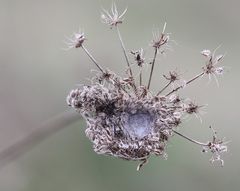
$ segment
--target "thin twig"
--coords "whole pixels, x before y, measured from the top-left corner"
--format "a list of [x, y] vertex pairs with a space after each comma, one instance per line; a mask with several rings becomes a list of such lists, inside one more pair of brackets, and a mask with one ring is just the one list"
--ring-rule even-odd
[[121, 46], [123, 50], [123, 51], [126, 61], [130, 74], [130, 75], [133, 79], [133, 75], [129, 60], [128, 55], [127, 57], [127, 52], [124, 44], [122, 38], [120, 31], [117, 25], [116, 27], [117, 31], [119, 40], [120, 40]]
[[82, 48], [89, 57], [98, 68], [103, 74], [104, 72], [104, 71], [101, 66], [100, 66], [96, 60], [86, 48], [86, 47], [82, 45], [81, 48], [82, 46]]
[[148, 163], [148, 159], [146, 158], [147, 159], [143, 159], [141, 163], [137, 166], [137, 171], [140, 171], [143, 166]]
[[30, 150], [39, 143], [41, 142], [48, 137], [49, 137], [54, 134], [67, 127], [71, 124], [79, 120], [79, 116], [76, 112], [72, 111], [67, 111], [65, 112], [60, 114], [50, 119], [38, 127], [33, 129], [14, 143], [0, 151], [0, 169], [1, 169], [24, 154]]
[[[82, 45], [82, 47], [85, 52], [91, 60], [100, 70], [104, 75], [105, 73], [101, 67], [96, 60], [88, 50]], [[131, 96], [121, 85], [121, 89], [125, 92], [131, 97]], [[114, 79], [112, 80], [116, 83], [118, 82]]]
[[174, 130], [172, 130], [174, 133], [190, 141], [191, 142], [192, 142], [201, 146], [208, 146], [208, 143], [203, 143], [192, 139]]
[[139, 83], [141, 87], [142, 85], [142, 69], [140, 69], [139, 79]]
[[136, 95], [138, 94], [137, 91], [137, 89], [133, 75], [133, 73], [130, 65], [129, 58], [128, 58], [126, 49], [122, 39], [120, 31], [118, 27], [118, 25], [116, 25], [117, 33], [118, 33], [118, 37], [120, 41], [121, 46], [125, 57], [129, 72], [130, 72], [130, 76], [132, 80], [133, 84], [133, 88]]
[[157, 96], [161, 94], [172, 82], [173, 81], [168, 81], [170, 82], [166, 84], [157, 94]]
[[154, 68], [156, 58], [158, 50], [159, 49], [155, 48], [154, 57], [153, 58], [152, 65], [150, 73], [150, 75], [147, 88], [149, 89], [150, 87], [152, 76]]
[[[186, 86], [187, 85], [199, 78], [205, 74], [205, 72], [203, 72], [199, 74], [194, 77], [186, 82]], [[180, 86], [174, 89], [170, 92], [167, 94], [165, 95], [168, 96], [173, 93], [184, 87], [183, 85]]]

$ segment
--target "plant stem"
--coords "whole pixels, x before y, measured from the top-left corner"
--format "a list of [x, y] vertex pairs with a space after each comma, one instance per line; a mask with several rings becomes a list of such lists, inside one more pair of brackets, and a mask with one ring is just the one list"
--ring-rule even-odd
[[172, 82], [173, 81], [168, 81], [170, 82], [166, 84], [162, 89], [163, 90], [160, 90], [157, 94], [157, 96], [161, 94]]
[[172, 130], [174, 133], [190, 141], [191, 142], [201, 146], [208, 146], [208, 143], [203, 143], [192, 139], [174, 130]]
[[[186, 82], [186, 86], [187, 85], [199, 78], [205, 74], [205, 72], [203, 72], [199, 74], [194, 77]], [[165, 95], [168, 96], [175, 92], [184, 87], [183, 85], [181, 86], [180, 86], [174, 89], [170, 92], [167, 94]]]
[[133, 75], [133, 73], [130, 65], [129, 58], [128, 58], [126, 49], [122, 39], [122, 37], [119, 29], [117, 25], [116, 28], [117, 30], [119, 41], [120, 39], [120, 43], [125, 57], [127, 65], [129, 70], [130, 76], [132, 78], [133, 84], [133, 88], [136, 95], [138, 94], [137, 91], [136, 85], [135, 82]]
[[142, 85], [142, 70], [140, 68], [139, 81], [141, 87]]
[[120, 31], [117, 25], [116, 27], [117, 31], [119, 40], [120, 40], [121, 46], [125, 57], [126, 61], [130, 74], [131, 77], [133, 77], [132, 68], [131, 70], [129, 59], [127, 55], [127, 52], [124, 44], [122, 38]]
[[148, 159], [146, 158], [147, 159], [143, 159], [141, 163], [137, 166], [137, 171], [140, 171], [143, 166], [147, 163], [148, 163]]
[[86, 47], [82, 45], [81, 48], [82, 46], [82, 48], [88, 56], [98, 68], [103, 74], [104, 72], [104, 71], [101, 66], [100, 66], [96, 60], [86, 48]]
[[[101, 66], [100, 66], [96, 60], [86, 48], [82, 45], [82, 47], [85, 52], [92, 61], [99, 69], [103, 74], [105, 73]], [[125, 92], [131, 97], [130, 93], [129, 95], [128, 93], [121, 85], [121, 89]], [[118, 82], [114, 79], [113, 79], [116, 84]]]
[[154, 68], [156, 58], [158, 49], [156, 48], [155, 47], [154, 57], [153, 58], [152, 65], [150, 73], [150, 75], [147, 88], [148, 90], [150, 87], [151, 81]]
[[65, 128], [69, 128], [70, 125], [78, 120], [79, 120], [79, 115], [74, 111], [66, 111], [62, 113], [51, 118], [43, 123], [38, 127], [35, 127], [30, 130], [27, 134], [22, 137], [18, 137], [20, 138], [12, 144], [8, 146], [5, 148], [1, 149], [0, 154], [0, 170], [7, 165], [20, 157], [33, 148], [39, 143], [43, 141], [45, 139], [55, 134], [61, 130]]

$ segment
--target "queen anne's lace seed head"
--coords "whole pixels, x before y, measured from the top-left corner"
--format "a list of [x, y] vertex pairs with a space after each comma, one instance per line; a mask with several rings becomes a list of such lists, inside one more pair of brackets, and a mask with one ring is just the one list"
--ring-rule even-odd
[[[220, 154], [228, 150], [225, 143], [214, 135], [213, 140], [206, 143], [200, 143], [176, 131], [184, 120], [186, 115], [194, 115], [198, 116], [200, 107], [202, 107], [187, 99], [181, 97], [175, 93], [189, 84], [206, 74], [209, 75], [222, 74], [224, 67], [215, 67], [223, 57], [222, 55], [216, 56], [209, 50], [204, 50], [200, 53], [207, 58], [207, 63], [203, 68], [203, 72], [180, 84], [176, 87], [172, 86], [175, 82], [180, 80], [180, 76], [176, 71], [170, 72], [164, 76], [168, 83], [156, 94], [149, 89], [153, 70], [152, 68], [148, 85], [149, 86], [145, 86], [140, 72], [139, 86], [135, 77], [132, 72], [126, 52], [125, 46], [118, 30], [118, 34], [130, 72], [124, 77], [118, 76], [112, 70], [103, 69], [96, 60], [83, 45], [85, 38], [83, 33], [75, 33], [69, 43], [69, 47], [82, 48], [100, 71], [91, 81], [91, 84], [70, 91], [66, 101], [68, 105], [76, 109], [85, 119], [87, 124], [86, 135], [92, 142], [94, 151], [99, 154], [109, 155], [128, 160], [142, 161], [138, 167], [139, 170], [151, 155], [161, 156], [165, 159], [167, 155], [166, 149], [169, 139], [175, 134], [179, 135], [195, 143], [204, 147], [204, 151], [210, 151], [213, 155], [210, 162], [219, 161], [223, 164]], [[105, 10], [101, 17], [104, 22], [112, 27], [122, 22], [123, 17], [126, 12], [126, 9], [120, 16], [114, 3], [110, 12]], [[169, 40], [169, 35], [165, 33], [166, 23], [161, 34], [154, 33], [152, 45], [155, 49], [155, 53], [152, 63], [152, 67], [156, 59], [157, 52], [166, 46]], [[146, 62], [143, 53], [143, 48], [138, 51], [131, 51], [135, 61], [140, 68]], [[165, 94], [164, 92], [171, 87], [173, 88], [169, 93]]]
[[92, 140], [94, 146], [94, 150], [98, 153], [111, 155], [130, 160], [141, 160], [150, 156], [150, 154], [160, 155], [164, 154], [167, 141], [172, 134], [171, 129], [177, 126], [176, 121], [178, 121], [182, 112], [181, 108], [174, 107], [174, 104], [167, 100], [159, 100], [150, 95], [141, 99], [134, 97], [130, 98], [128, 94], [127, 94], [116, 86], [112, 86], [107, 88], [99, 84], [89, 87], [85, 87], [81, 90], [78, 89], [72, 90], [67, 98], [67, 103], [76, 109], [81, 113], [84, 113], [84, 117], [86, 118], [88, 127], [86, 133], [90, 140]]

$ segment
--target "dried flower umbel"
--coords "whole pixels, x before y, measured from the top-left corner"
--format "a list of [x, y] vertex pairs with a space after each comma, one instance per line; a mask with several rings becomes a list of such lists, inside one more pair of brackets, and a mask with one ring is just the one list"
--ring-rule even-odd
[[[123, 19], [126, 9], [120, 15], [114, 3], [110, 12], [103, 10], [101, 17], [104, 22], [117, 32], [127, 65], [126, 77], [119, 76], [112, 71], [104, 68], [99, 64], [84, 45], [85, 36], [83, 32], [75, 33], [69, 43], [69, 48], [82, 48], [87, 55], [99, 70], [93, 79], [91, 84], [72, 90], [67, 97], [67, 104], [75, 109], [85, 118], [87, 125], [86, 134], [93, 144], [94, 151], [100, 154], [104, 154], [113, 156], [128, 160], [140, 161], [138, 170], [147, 162], [148, 158], [152, 155], [167, 157], [166, 150], [167, 144], [170, 138], [176, 134], [186, 139], [203, 147], [203, 152], [210, 151], [213, 155], [210, 162], [219, 161], [223, 164], [221, 157], [221, 153], [228, 151], [224, 141], [216, 137], [215, 131], [212, 140], [206, 143], [202, 143], [194, 140], [178, 132], [178, 127], [186, 115], [197, 114], [201, 107], [188, 99], [180, 98], [176, 93], [181, 89], [187, 86], [194, 81], [205, 75], [217, 77], [216, 75], [222, 74], [223, 68], [218, 65], [224, 55], [215, 56], [215, 50], [212, 54], [209, 50], [202, 51], [201, 54], [206, 57], [207, 61], [201, 72], [189, 80], [188, 79], [176, 86], [170, 86], [180, 80], [179, 74], [174, 70], [163, 76], [168, 81], [166, 85], [155, 94], [150, 89], [150, 87], [157, 55], [163, 53], [169, 45], [170, 37], [168, 33], [165, 33], [166, 25], [165, 23], [162, 33], [156, 32], [153, 35], [153, 39], [151, 45], [154, 52], [152, 60], [150, 74], [146, 84], [144, 84], [142, 77], [143, 66], [149, 63], [145, 63], [144, 53], [143, 49], [128, 52], [124, 45], [118, 25], [123, 23]], [[134, 73], [131, 66], [136, 64], [140, 70], [139, 79], [135, 78]], [[128, 55], [132, 55], [132, 62], [129, 58]], [[165, 93], [163, 92], [170, 88], [169, 92]]]

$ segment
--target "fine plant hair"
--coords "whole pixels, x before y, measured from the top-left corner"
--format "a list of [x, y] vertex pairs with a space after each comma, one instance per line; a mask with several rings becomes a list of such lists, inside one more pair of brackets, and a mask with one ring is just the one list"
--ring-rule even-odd
[[[206, 63], [200, 68], [200, 72], [188, 80], [182, 80], [178, 71], [170, 71], [163, 76], [163, 80], [167, 81], [165, 86], [164, 86], [156, 92], [151, 91], [151, 84], [154, 74], [158, 56], [160, 56], [170, 48], [170, 34], [166, 32], [166, 22], [162, 31], [154, 31], [152, 40], [150, 46], [152, 47], [153, 55], [150, 63], [147, 62], [142, 48], [136, 51], [128, 51], [124, 43], [119, 27], [123, 22], [127, 8], [121, 13], [119, 13], [115, 4], [113, 3], [110, 11], [103, 9], [101, 15], [102, 22], [109, 26], [117, 34], [126, 64], [127, 69], [124, 76], [119, 76], [113, 71], [106, 68], [97, 61], [85, 45], [85, 34], [80, 31], [72, 35], [67, 43], [69, 49], [73, 48], [82, 49], [94, 64], [98, 70], [92, 79], [90, 85], [83, 85], [82, 87], [71, 90], [66, 100], [68, 105], [72, 107], [83, 116], [86, 121], [87, 127], [85, 133], [92, 143], [94, 151], [99, 154], [109, 155], [127, 160], [141, 161], [136, 170], [139, 170], [148, 160], [151, 155], [160, 156], [167, 159], [167, 146], [170, 139], [175, 135], [179, 136], [202, 147], [202, 152], [210, 152], [212, 155], [210, 161], [211, 163], [218, 161], [223, 166], [224, 162], [221, 156], [222, 153], [227, 151], [226, 142], [222, 139], [218, 138], [215, 130], [210, 126], [213, 134], [212, 139], [205, 143], [200, 142], [180, 133], [180, 127], [179, 126], [188, 115], [195, 115], [198, 119], [203, 105], [199, 105], [187, 98], [181, 97], [177, 93], [187, 87], [195, 81], [205, 76], [213, 77], [217, 80], [217, 76], [223, 74], [223, 67], [219, 65], [224, 55], [216, 55], [216, 49], [212, 52], [206, 49], [201, 52], [204, 58]], [[146, 65], [150, 65], [150, 70], [148, 79], [143, 79], [142, 73], [145, 72]], [[133, 71], [133, 65], [138, 67], [138, 71]]]

